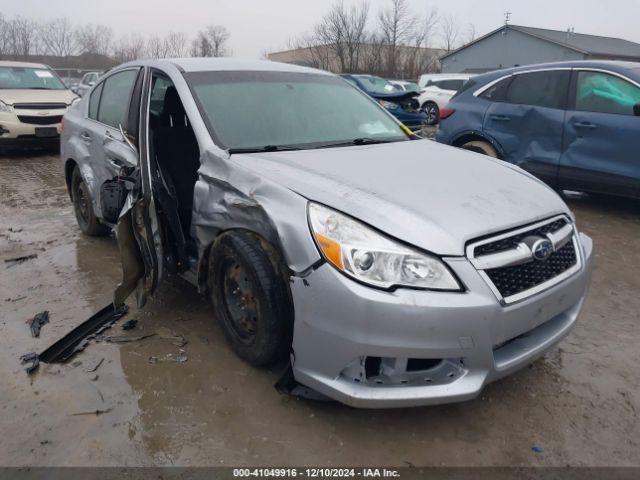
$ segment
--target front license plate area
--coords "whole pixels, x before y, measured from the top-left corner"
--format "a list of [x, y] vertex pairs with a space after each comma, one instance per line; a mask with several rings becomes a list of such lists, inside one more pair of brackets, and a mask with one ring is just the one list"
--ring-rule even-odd
[[36, 137], [54, 137], [58, 136], [57, 128], [55, 127], [37, 127], [39, 128], [35, 128], [35, 133]]

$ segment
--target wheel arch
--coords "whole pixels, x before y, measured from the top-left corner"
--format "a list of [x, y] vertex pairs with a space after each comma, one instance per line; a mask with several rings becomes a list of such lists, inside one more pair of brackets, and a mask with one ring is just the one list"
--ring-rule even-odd
[[65, 160], [64, 169], [65, 181], [66, 185], [68, 194], [71, 200], [72, 198], [72, 190], [71, 185], [73, 172], [76, 167], [78, 167], [78, 163], [72, 158], [69, 158]]
[[505, 160], [505, 155], [504, 150], [498, 142], [490, 136], [478, 131], [468, 131], [457, 135], [451, 143], [451, 145], [456, 147], [460, 147], [466, 143], [473, 141], [481, 141], [486, 142], [493, 146], [497, 153], [500, 160]]

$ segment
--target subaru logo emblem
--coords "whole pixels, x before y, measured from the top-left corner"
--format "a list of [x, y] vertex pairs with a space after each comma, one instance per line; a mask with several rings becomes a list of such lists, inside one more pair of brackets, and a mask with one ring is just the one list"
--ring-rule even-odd
[[534, 260], [542, 261], [547, 260], [554, 250], [552, 242], [548, 239], [540, 239], [535, 241], [531, 248]]

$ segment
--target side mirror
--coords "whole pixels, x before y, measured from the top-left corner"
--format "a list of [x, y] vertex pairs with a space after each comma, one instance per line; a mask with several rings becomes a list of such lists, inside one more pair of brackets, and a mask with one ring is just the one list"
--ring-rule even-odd
[[640, 103], [638, 103], [634, 105], [633, 110], [635, 116], [640, 116]]

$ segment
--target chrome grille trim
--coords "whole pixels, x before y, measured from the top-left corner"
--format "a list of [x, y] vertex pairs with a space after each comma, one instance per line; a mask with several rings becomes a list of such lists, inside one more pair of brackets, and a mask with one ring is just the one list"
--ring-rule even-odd
[[[582, 251], [575, 226], [567, 216], [560, 215], [552, 218], [498, 235], [469, 243], [466, 249], [467, 257], [494, 294], [503, 305], [509, 305], [533, 296], [560, 283], [581, 270], [582, 266]], [[526, 243], [521, 242], [514, 248], [490, 254], [475, 256], [475, 251], [478, 247], [522, 234], [553, 223], [562, 219], [568, 223], [554, 232], [544, 234], [553, 244], [554, 252], [559, 250], [569, 242], [573, 242], [577, 262], [572, 267], [549, 280], [521, 292], [505, 297], [500, 292], [484, 270], [501, 268], [518, 265], [534, 261], [532, 251]]]

